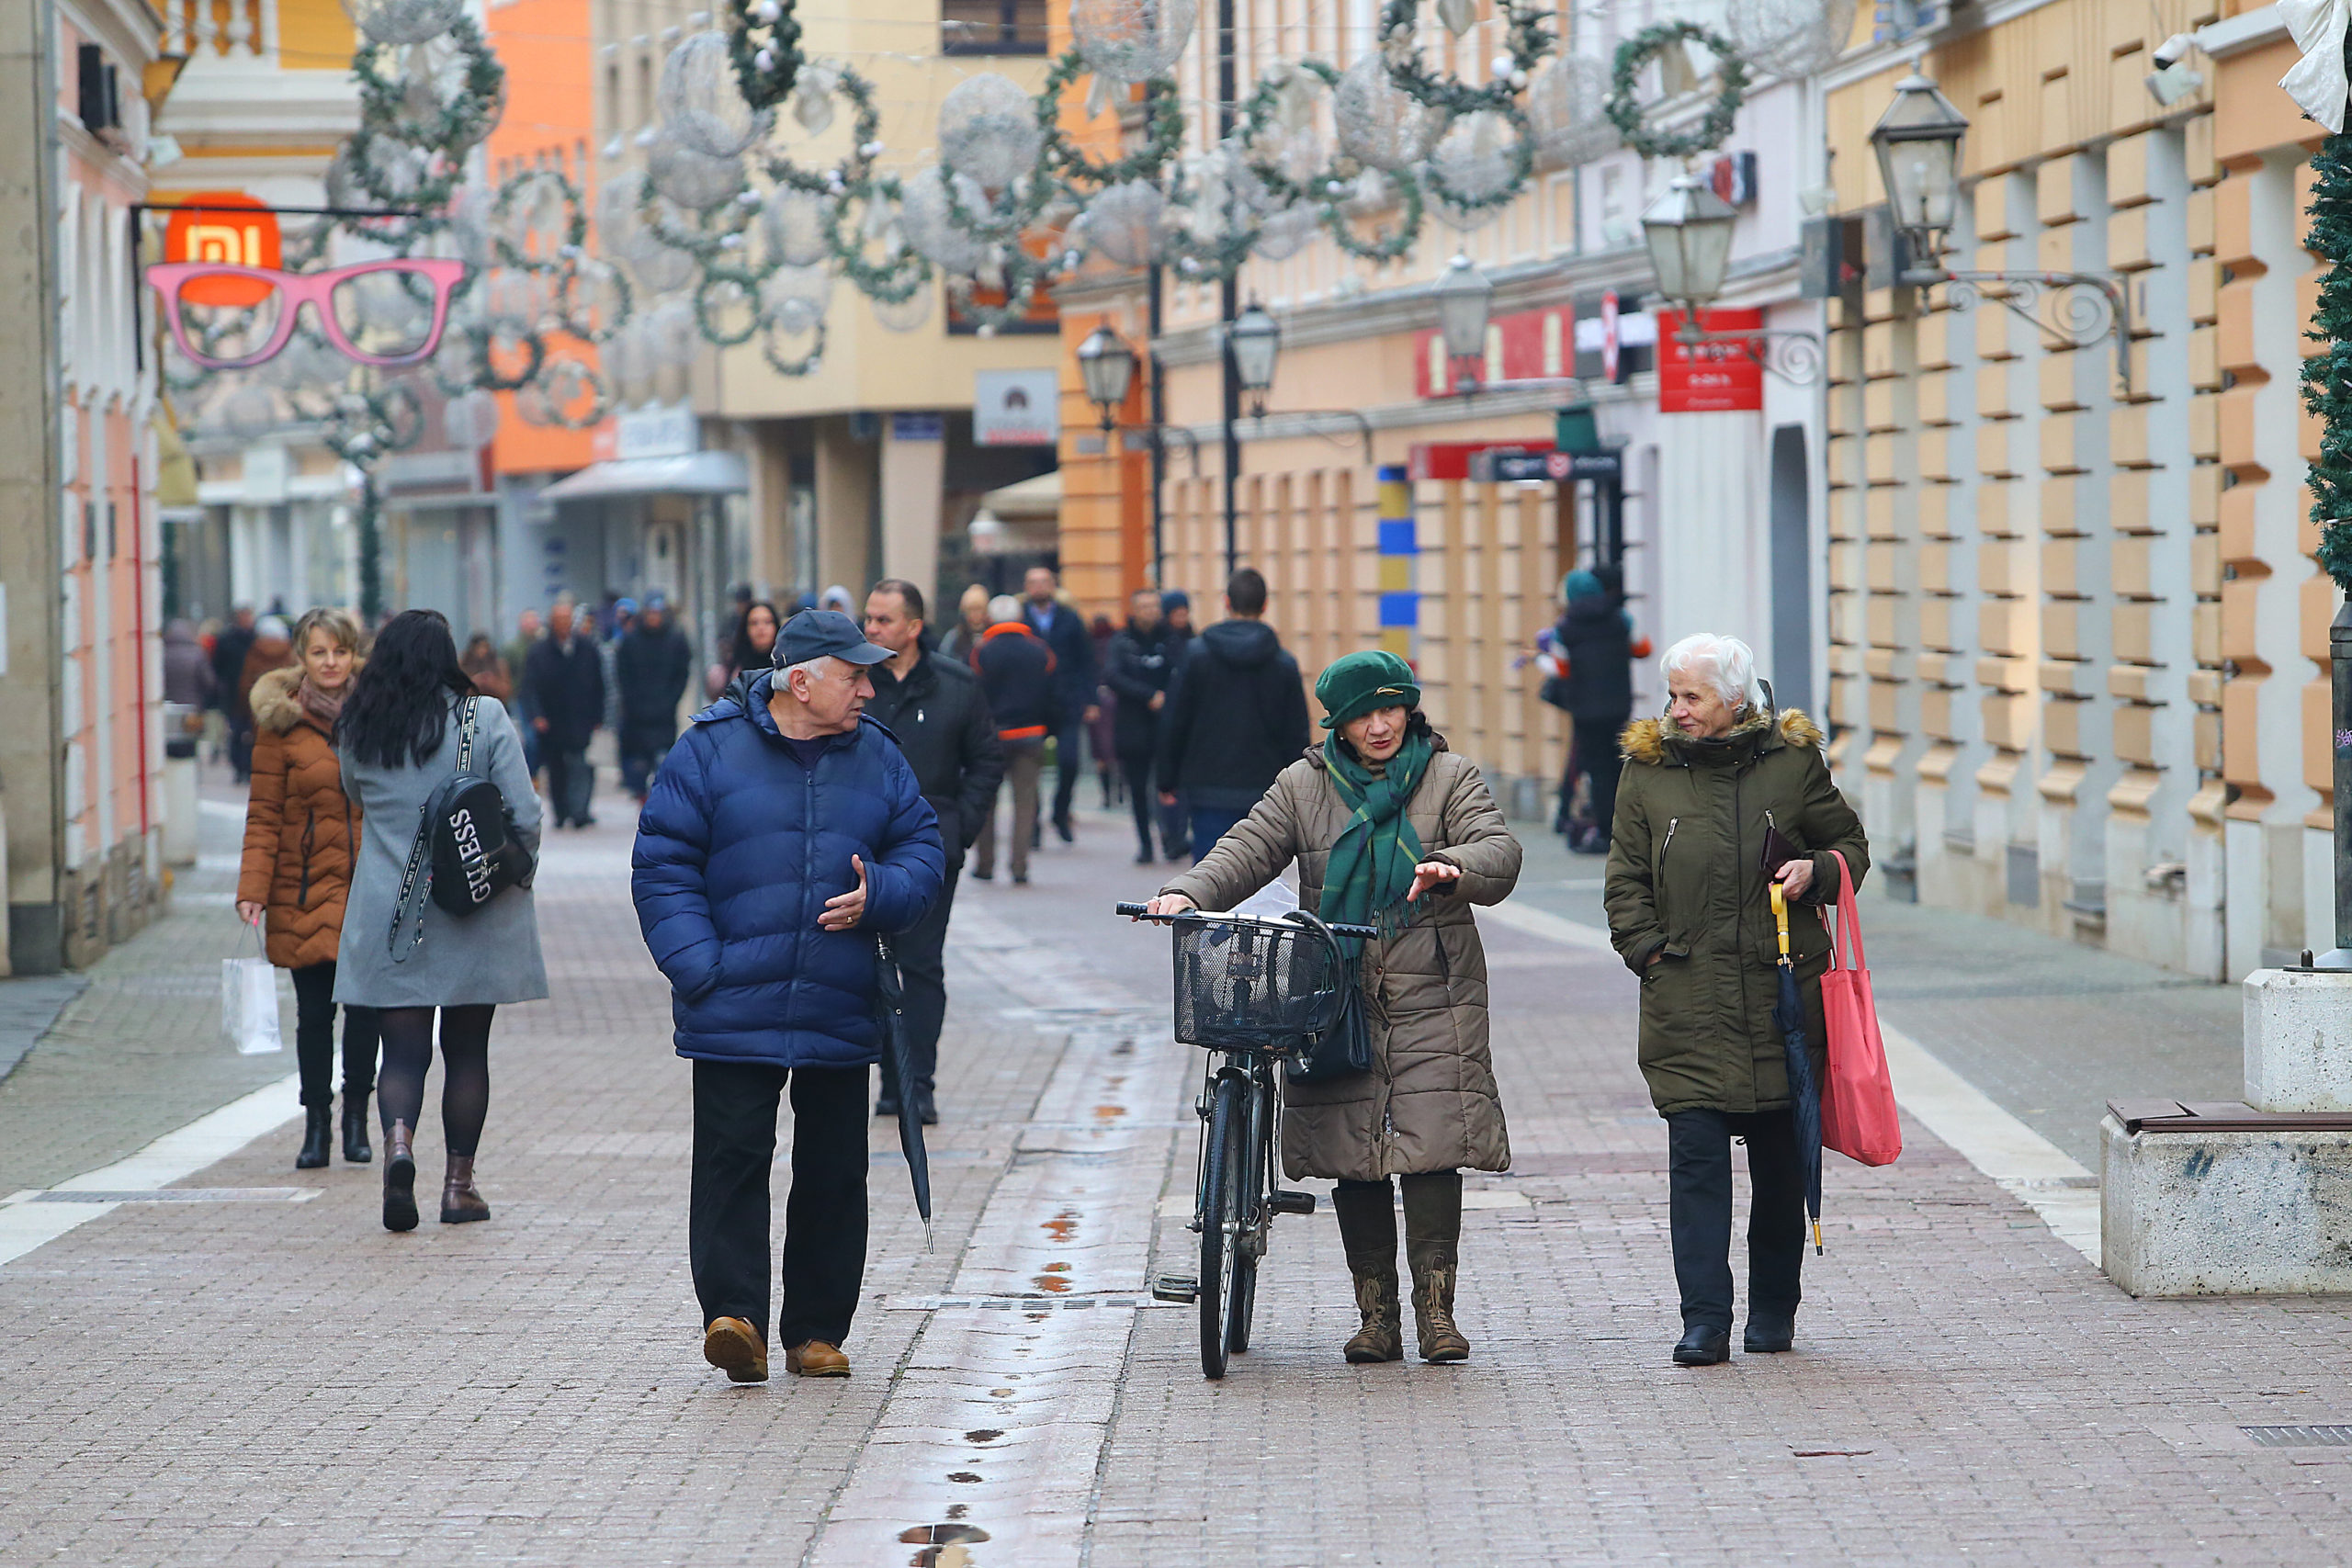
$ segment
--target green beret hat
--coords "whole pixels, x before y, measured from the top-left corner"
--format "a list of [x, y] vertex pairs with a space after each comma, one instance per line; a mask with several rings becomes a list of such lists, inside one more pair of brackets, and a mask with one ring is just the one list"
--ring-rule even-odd
[[1331, 663], [1319, 675], [1314, 690], [1317, 700], [1328, 711], [1321, 727], [1332, 729], [1364, 713], [1385, 706], [1419, 707], [1423, 694], [1411, 668], [1402, 658], [1383, 649], [1351, 653]]

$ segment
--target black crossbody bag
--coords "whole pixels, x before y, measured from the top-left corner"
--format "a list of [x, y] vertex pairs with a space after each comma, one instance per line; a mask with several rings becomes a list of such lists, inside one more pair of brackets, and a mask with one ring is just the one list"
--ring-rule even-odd
[[[462, 705], [456, 772], [437, 787], [423, 807], [387, 942], [395, 963], [405, 963], [424, 939], [422, 900], [426, 897], [450, 916], [466, 917], [479, 910], [509, 887], [529, 885], [537, 864], [517, 839], [512, 807], [495, 784], [470, 772], [477, 697], [467, 697]], [[401, 925], [412, 920], [415, 930], [405, 949], [399, 941]]]

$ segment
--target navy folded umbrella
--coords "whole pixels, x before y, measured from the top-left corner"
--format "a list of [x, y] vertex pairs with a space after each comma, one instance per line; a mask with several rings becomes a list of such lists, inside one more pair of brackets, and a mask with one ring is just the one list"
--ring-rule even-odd
[[[932, 1250], [933, 1236], [931, 1184], [918, 1097], [910, 1090], [916, 1080], [904, 1032], [902, 979], [888, 939], [876, 935], [876, 974], [880, 1005], [876, 1014], [886, 1056], [892, 1067], [894, 1081], [899, 1086], [898, 1122], [901, 1151], [908, 1163], [917, 1208], [925, 1226], [927, 1251]], [[1818, 1116], [1815, 1112], [1815, 1165], [1818, 1161]]]
[[1773, 1024], [1781, 1032], [1796, 1140], [1807, 1171], [1806, 1202], [1818, 1256], [1823, 1251], [1820, 1226], [1823, 1156], [1821, 1104], [1805, 1033], [1805, 1017], [1792, 965], [1786, 899], [1780, 883], [1770, 884], [1770, 896], [1775, 918], [1779, 948], [1778, 996], [1771, 1011]]

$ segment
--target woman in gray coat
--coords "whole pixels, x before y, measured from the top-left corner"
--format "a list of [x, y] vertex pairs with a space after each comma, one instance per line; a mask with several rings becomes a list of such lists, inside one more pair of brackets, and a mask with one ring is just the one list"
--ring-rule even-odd
[[404, 911], [401, 897], [424, 811], [435, 789], [457, 773], [464, 725], [473, 729], [469, 772], [494, 783], [507, 800], [519, 842], [537, 859], [542, 818], [517, 734], [502, 704], [480, 699], [459, 661], [448, 624], [436, 611], [412, 610], [393, 617], [378, 636], [369, 663], [356, 680], [336, 725], [336, 743], [345, 790], [364, 812], [363, 836], [347, 904], [334, 990], [336, 1003], [379, 1010], [383, 1050], [377, 1091], [388, 1148], [384, 1175], [383, 1224], [401, 1232], [417, 1225], [413, 1138], [421, 1112], [437, 1010], [445, 1075], [442, 1111], [447, 1163], [439, 1215], [444, 1224], [485, 1220], [491, 1212], [473, 1184], [473, 1166], [489, 1101], [488, 1043], [495, 1006], [546, 998], [548, 993], [530, 887], [511, 887], [464, 919], [448, 915], [415, 887]]

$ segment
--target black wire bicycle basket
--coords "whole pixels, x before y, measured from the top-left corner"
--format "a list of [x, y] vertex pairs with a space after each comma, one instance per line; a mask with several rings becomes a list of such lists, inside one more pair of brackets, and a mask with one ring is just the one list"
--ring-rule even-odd
[[1354, 964], [1343, 954], [1339, 941], [1317, 921], [1279, 922], [1186, 917], [1174, 923], [1175, 1040], [1208, 1048], [1278, 1051], [1297, 1047], [1330, 1030], [1339, 1021], [1348, 988], [1356, 982]]

